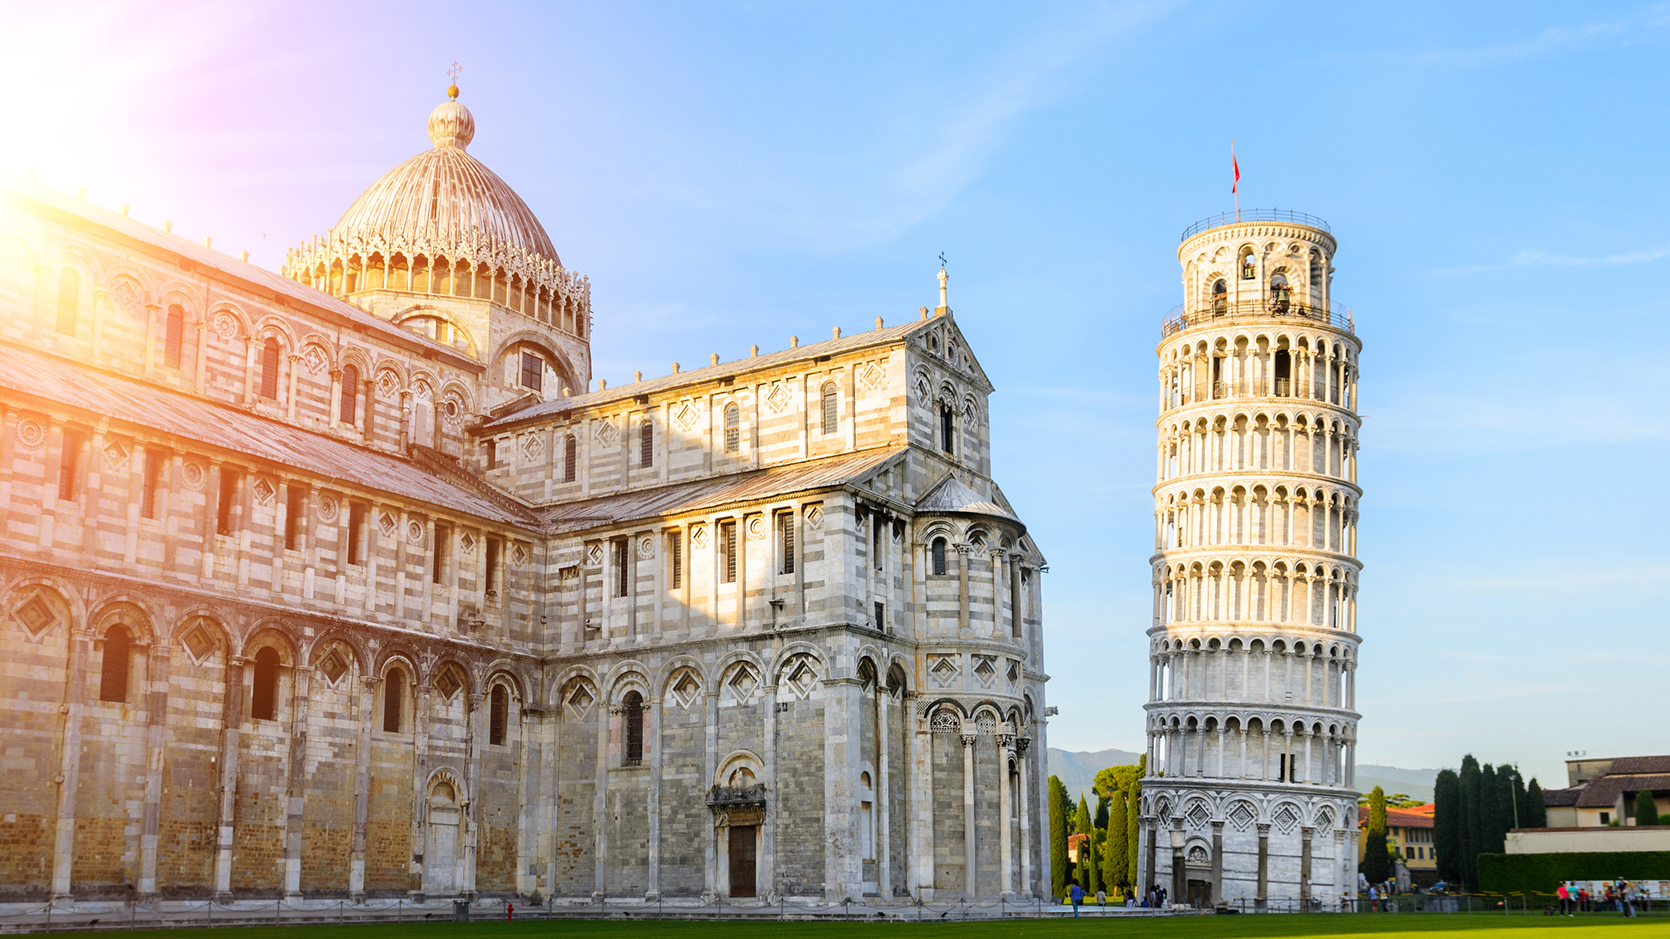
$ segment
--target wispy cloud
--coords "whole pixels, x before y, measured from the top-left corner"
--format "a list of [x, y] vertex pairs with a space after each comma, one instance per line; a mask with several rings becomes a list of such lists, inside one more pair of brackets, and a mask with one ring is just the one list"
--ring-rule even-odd
[[1559, 267], [1568, 268], [1641, 264], [1670, 258], [1670, 245], [1593, 257], [1585, 257], [1556, 254], [1539, 249], [1529, 249], [1519, 252], [1503, 263], [1466, 266], [1434, 269], [1434, 274], [1453, 275], [1493, 272], [1518, 268], [1547, 267]]
[[1548, 28], [1528, 36], [1480, 46], [1395, 50], [1366, 53], [1336, 53], [1324, 58], [1333, 62], [1378, 63], [1427, 68], [1485, 68], [1578, 53], [1610, 44], [1637, 43], [1650, 38], [1651, 32], [1670, 25], [1670, 4], [1651, 4], [1617, 19]]
[[[1060, 24], [1020, 40], [992, 59], [982, 73], [952, 89], [937, 89], [912, 106], [912, 112], [932, 107], [932, 113], [907, 117], [903, 125], [926, 128], [922, 146], [901, 151], [882, 148], [886, 154], [867, 176], [863, 193], [830, 191], [821, 194], [822, 207], [784, 220], [785, 226], [797, 229], [831, 249], [886, 242], [943, 209], [984, 173], [991, 156], [1009, 139], [1022, 116], [1045, 107], [1070, 92], [1091, 73], [1108, 45], [1129, 35], [1177, 4], [1161, 2], [1131, 2], [1097, 6]], [[893, 146], [901, 139], [877, 130]]]

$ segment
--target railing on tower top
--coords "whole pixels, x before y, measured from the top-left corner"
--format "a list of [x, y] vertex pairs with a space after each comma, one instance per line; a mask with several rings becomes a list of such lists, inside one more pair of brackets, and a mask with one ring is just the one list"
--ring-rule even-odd
[[1290, 210], [1268, 209], [1251, 209], [1238, 212], [1227, 212], [1207, 218], [1197, 222], [1185, 229], [1180, 240], [1184, 241], [1205, 230], [1232, 224], [1248, 222], [1286, 222], [1308, 226], [1331, 234], [1331, 229], [1324, 219], [1304, 213]]
[[1331, 300], [1327, 309], [1298, 300], [1280, 300], [1272, 298], [1258, 298], [1238, 301], [1208, 300], [1189, 310], [1184, 303], [1170, 309], [1162, 324], [1162, 339], [1182, 330], [1211, 323], [1230, 323], [1254, 319], [1287, 318], [1339, 328], [1354, 333], [1354, 320], [1351, 309]]

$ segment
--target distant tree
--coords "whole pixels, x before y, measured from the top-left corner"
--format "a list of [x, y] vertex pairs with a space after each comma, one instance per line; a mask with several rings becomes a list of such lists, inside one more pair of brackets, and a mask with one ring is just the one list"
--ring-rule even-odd
[[1069, 865], [1067, 839], [1069, 820], [1067, 810], [1069, 803], [1065, 788], [1057, 776], [1051, 775], [1048, 782], [1050, 823], [1050, 850], [1053, 897], [1060, 897], [1066, 895], [1069, 876]]
[[1439, 772], [1435, 781], [1433, 849], [1436, 856], [1436, 865], [1439, 878], [1453, 884], [1465, 883], [1464, 846], [1465, 842], [1460, 779], [1456, 771], [1445, 769]]
[[1098, 840], [1104, 839], [1109, 824], [1111, 797], [1098, 793], [1098, 800], [1093, 820], [1093, 824], [1097, 831]]
[[1528, 814], [1528, 795], [1523, 777], [1519, 774], [1517, 766], [1512, 766], [1508, 782], [1511, 789], [1508, 806], [1509, 812], [1507, 819], [1508, 830], [1524, 827], [1531, 827], [1527, 824]]
[[1081, 794], [1078, 807], [1074, 817], [1074, 832], [1081, 834], [1093, 834], [1094, 829], [1093, 822], [1085, 797]]
[[1469, 885], [1477, 885], [1476, 858], [1483, 842], [1484, 833], [1481, 823], [1482, 817], [1480, 809], [1482, 772], [1479, 763], [1470, 753], [1463, 757], [1460, 773], [1461, 811], [1463, 840], [1461, 861], [1463, 882]]
[[1127, 805], [1128, 791], [1118, 791], [1110, 798], [1107, 832], [1102, 851], [1103, 881], [1110, 892], [1129, 886], [1127, 872], [1129, 865], [1129, 850], [1127, 834]]
[[1635, 801], [1634, 814], [1637, 826], [1648, 826], [1660, 824], [1661, 819], [1656, 807], [1652, 790], [1642, 790], [1637, 793]]
[[1101, 866], [1097, 843], [1093, 833], [1087, 838], [1080, 845], [1080, 862], [1077, 867], [1078, 881], [1088, 894], [1095, 894], [1101, 877]]
[[1523, 816], [1526, 828], [1548, 828], [1547, 808], [1542, 789], [1534, 776], [1527, 787], [1526, 800], [1526, 810]]
[[1386, 797], [1381, 787], [1376, 786], [1369, 795], [1369, 812], [1365, 835], [1364, 856], [1360, 871], [1371, 884], [1377, 884], [1388, 879], [1392, 874], [1388, 851]]

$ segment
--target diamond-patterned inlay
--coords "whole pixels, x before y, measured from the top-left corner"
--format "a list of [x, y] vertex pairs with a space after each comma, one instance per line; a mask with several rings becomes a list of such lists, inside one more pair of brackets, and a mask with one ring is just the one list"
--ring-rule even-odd
[[690, 430], [700, 415], [691, 402], [684, 402], [676, 414], [675, 419], [681, 429], [686, 431]]
[[792, 396], [783, 382], [776, 382], [766, 397], [766, 402], [773, 413], [779, 413], [788, 405]]
[[111, 441], [104, 447], [104, 454], [106, 465], [113, 470], [121, 468], [126, 461], [129, 455], [128, 451], [118, 441]]
[[876, 363], [872, 362], [866, 364], [858, 373], [859, 380], [867, 387], [874, 388], [880, 384], [885, 374]]
[[1238, 830], [1247, 830], [1256, 820], [1256, 813], [1247, 802], [1238, 802], [1233, 805], [1228, 813], [1228, 820], [1233, 827]]
[[819, 528], [823, 519], [823, 513], [820, 507], [814, 506], [808, 510], [806, 517], [806, 521], [808, 525], [814, 528]]
[[253, 492], [256, 497], [259, 504], [264, 505], [269, 504], [277, 492], [268, 480], [264, 478], [258, 479], [253, 488]]
[[182, 639], [183, 644], [190, 655], [200, 662], [205, 660], [214, 652], [215, 643], [212, 637], [200, 624], [189, 630]]
[[131, 311], [137, 309], [141, 302], [141, 297], [139, 293], [130, 281], [124, 279], [119, 281], [112, 292], [115, 300], [122, 308]]
[[32, 637], [37, 637], [57, 624], [59, 620], [58, 612], [37, 592], [14, 611], [13, 616]]
[[319, 663], [319, 670], [332, 685], [336, 684], [349, 670], [349, 665], [339, 648], [332, 648]]
[[325, 355], [319, 347], [309, 345], [303, 355], [302, 360], [307, 369], [314, 374], [319, 374], [324, 370], [326, 362]]
[[600, 444], [606, 447], [614, 445], [619, 433], [612, 420], [599, 421], [596, 433], [596, 437]]
[[693, 527], [691, 531], [691, 539], [693, 544], [698, 548], [705, 548], [708, 538], [706, 526], [699, 525]]
[[586, 686], [582, 684], [577, 686], [567, 699], [567, 703], [577, 714], [582, 716], [588, 712], [595, 699]]
[[1211, 813], [1204, 803], [1196, 802], [1190, 808], [1186, 814], [1186, 819], [1191, 827], [1203, 828], [1210, 822]]
[[1018, 682], [1020, 670], [1017, 662], [1011, 660], [1007, 672], [1007, 679], [1010, 684], [1014, 684]]
[[539, 434], [530, 434], [523, 437], [522, 442], [522, 450], [526, 458], [530, 460], [534, 460], [541, 454], [543, 447]]
[[728, 684], [731, 688], [739, 701], [746, 702], [754, 689], [760, 684], [749, 666], [741, 665], [734, 671]]
[[473, 552], [476, 545], [476, 539], [469, 533], [467, 532], [460, 536], [460, 547], [466, 553]]
[[796, 667], [790, 676], [789, 683], [797, 695], [802, 698], [808, 697], [817, 680], [815, 672], [808, 664], [802, 661]]
[[1276, 810], [1274, 817], [1275, 824], [1283, 833], [1290, 832], [1297, 826], [1299, 820], [1299, 814], [1296, 808], [1290, 803], [1285, 803]]
[[379, 526], [385, 536], [392, 536], [396, 529], [397, 523], [394, 517], [389, 512], [382, 512], [379, 518]]
[[603, 549], [601, 543], [594, 543], [587, 548], [587, 561], [590, 566], [598, 566], [602, 564], [603, 556]]
[[512, 552], [513, 562], [519, 565], [525, 562], [527, 558], [527, 551], [523, 544], [517, 543]]
[[996, 675], [995, 657], [983, 655], [976, 655], [973, 671], [982, 683], [989, 685]]
[[676, 703], [682, 708], [688, 708], [700, 693], [700, 686], [692, 672], [685, 671], [673, 686], [673, 697]]
[[393, 373], [384, 371], [378, 378], [377, 389], [380, 396], [386, 399], [392, 399], [396, 397], [399, 390], [398, 382]]
[[441, 672], [435, 682], [435, 686], [445, 698], [450, 699], [463, 687], [464, 682], [456, 666], [448, 665]]

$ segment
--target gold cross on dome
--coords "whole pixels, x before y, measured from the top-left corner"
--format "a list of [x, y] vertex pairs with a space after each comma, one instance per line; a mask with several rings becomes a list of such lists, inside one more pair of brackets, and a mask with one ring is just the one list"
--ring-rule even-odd
[[456, 84], [456, 77], [463, 69], [461, 65], [455, 60], [447, 71], [447, 73], [453, 84]]

